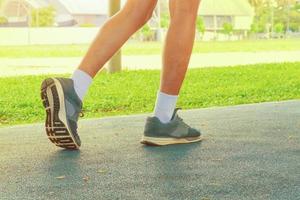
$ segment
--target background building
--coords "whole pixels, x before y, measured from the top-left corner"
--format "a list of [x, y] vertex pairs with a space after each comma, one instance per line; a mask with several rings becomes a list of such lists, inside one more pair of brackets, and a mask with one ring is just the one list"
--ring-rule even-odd
[[67, 14], [72, 16], [77, 25], [85, 25], [100, 26], [104, 23], [108, 16], [107, 17], [108, 9], [108, 0], [55, 0], [50, 0], [48, 1], [56, 2], [56, 9], [65, 9], [65, 12], [57, 15], [59, 18], [63, 18], [63, 14]]
[[[98, 26], [102, 25], [107, 18], [108, 4], [108, 0], [34, 0], [4, 0], [1, 10], [2, 15], [8, 19], [8, 26], [27, 26], [30, 14], [32, 9], [37, 9], [50, 6], [54, 7], [56, 12], [55, 17], [55, 22], [54, 26], [70, 26], [91, 25]], [[249, 30], [253, 20], [254, 10], [247, 0], [202, 0], [199, 11], [199, 15], [203, 17], [205, 25], [207, 31], [215, 31], [222, 30], [224, 23], [231, 23], [234, 27], [235, 30]], [[161, 2], [162, 9], [164, 4], [165, 2]]]
[[38, 9], [50, 6], [54, 7], [56, 12], [55, 15], [55, 21], [54, 26], [74, 26], [87, 25], [98, 26], [102, 25], [107, 18], [108, 0], [50, 0], [5, 0], [2, 5], [0, 9], [2, 15], [8, 19], [8, 23], [7, 26], [28, 26], [28, 20], [30, 20], [31, 10], [34, 9]]
[[35, 0], [5, 0], [7, 1], [3, 1], [3, 3], [0, 9], [2, 15], [7, 18], [8, 22], [7, 26], [27, 26], [28, 24], [30, 10], [42, 8], [49, 5], [44, 1], [42, 0], [37, 1]]
[[250, 30], [255, 14], [254, 10], [251, 6], [247, 0], [202, 0], [201, 5], [199, 11], [199, 15], [203, 17], [204, 22], [206, 31], [219, 31], [223, 29], [224, 23], [229, 23], [233, 25], [234, 30], [239, 30], [246, 31]]

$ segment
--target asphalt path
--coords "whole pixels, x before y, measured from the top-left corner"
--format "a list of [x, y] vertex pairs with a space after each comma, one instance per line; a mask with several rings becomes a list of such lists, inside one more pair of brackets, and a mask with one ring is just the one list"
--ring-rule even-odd
[[80, 133], [83, 144], [80, 151], [68, 151], [57, 148], [48, 142], [43, 129], [43, 124], [26, 125], [0, 128], [0, 200], [10, 199], [148, 199], [250, 199], [261, 199], [296, 200], [300, 198], [300, 101], [286, 101], [269, 103], [180, 111], [180, 115], [190, 124], [202, 130], [205, 140], [200, 143], [159, 147], [152, 147], [144, 146], [139, 143], [143, 129], [144, 122], [147, 115], [126, 116], [84, 120], [80, 121]]

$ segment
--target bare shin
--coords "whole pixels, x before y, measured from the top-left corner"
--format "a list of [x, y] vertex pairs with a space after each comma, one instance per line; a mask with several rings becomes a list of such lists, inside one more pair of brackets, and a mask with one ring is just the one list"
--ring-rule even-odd
[[171, 20], [165, 43], [163, 55], [163, 69], [161, 77], [161, 85], [160, 90], [165, 93], [172, 95], [178, 95], [180, 91], [189, 63], [193, 47], [195, 36], [195, 30], [198, 8], [201, 0], [191, 0], [187, 1], [179, 0], [170, 0], [170, 12]]
[[157, 2], [157, 0], [151, 0], [143, 1], [143, 3], [139, 0], [128, 0], [126, 4], [122, 10], [108, 20], [103, 26], [92, 43], [83, 59], [82, 60], [78, 68], [83, 71], [87, 73], [93, 78], [97, 73], [105, 64], [121, 47], [129, 38], [133, 34], [147, 22], [151, 16]]

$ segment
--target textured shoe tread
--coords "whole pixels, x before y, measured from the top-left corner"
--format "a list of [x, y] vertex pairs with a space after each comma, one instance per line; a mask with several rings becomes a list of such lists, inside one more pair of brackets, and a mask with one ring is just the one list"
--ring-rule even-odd
[[[58, 93], [53, 79], [50, 78], [43, 81], [41, 87], [41, 99], [46, 112], [45, 129], [49, 140], [54, 144], [59, 147], [67, 149], [78, 149], [78, 145], [76, 145], [75, 141], [72, 140], [71, 134], [68, 130], [67, 125], [62, 122], [59, 118], [58, 112], [59, 114], [60, 105]], [[52, 115], [50, 106], [49, 102], [49, 98], [47, 94], [47, 89], [50, 88], [53, 98], [53, 115]]]

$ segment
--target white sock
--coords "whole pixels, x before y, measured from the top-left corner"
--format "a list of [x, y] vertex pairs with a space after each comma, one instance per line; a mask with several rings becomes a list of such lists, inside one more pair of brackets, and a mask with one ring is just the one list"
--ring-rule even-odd
[[85, 95], [88, 90], [88, 89], [92, 82], [92, 77], [85, 72], [81, 70], [77, 69], [78, 70], [75, 70], [72, 76], [72, 79], [74, 83], [74, 88], [77, 94], [81, 100], [82, 102]]
[[169, 95], [165, 93], [159, 91], [157, 95], [157, 98], [154, 112], [154, 116], [156, 116], [162, 123], [166, 123], [170, 122], [171, 119], [177, 102], [178, 96], [174, 95]]

